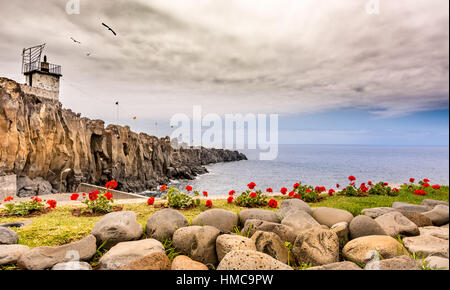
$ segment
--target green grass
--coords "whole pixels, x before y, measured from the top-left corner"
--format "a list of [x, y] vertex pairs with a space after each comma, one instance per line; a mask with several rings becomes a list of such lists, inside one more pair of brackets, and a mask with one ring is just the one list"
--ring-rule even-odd
[[[14, 229], [18, 234], [20, 239], [20, 244], [26, 245], [32, 248], [39, 246], [53, 246], [66, 244], [81, 239], [89, 234], [93, 227], [100, 217], [76, 217], [71, 215], [71, 211], [73, 207], [66, 206], [64, 207], [59, 207], [47, 214], [32, 218], [32, 224], [22, 228]], [[311, 204], [312, 207], [331, 207], [338, 208], [350, 211], [353, 215], [359, 215], [363, 209], [377, 207], [390, 207], [394, 201], [406, 202], [415, 204], [419, 204], [426, 198], [449, 201], [449, 188], [446, 186], [437, 191], [430, 190], [427, 196], [417, 196], [402, 188], [399, 195], [395, 197], [380, 196], [358, 197], [351, 197], [339, 196], [327, 197], [324, 201], [315, 204]], [[133, 211], [137, 214], [138, 222], [145, 228], [146, 221], [153, 213], [159, 210], [142, 203], [143, 204], [126, 204], [122, 210]], [[213, 200], [213, 208], [219, 208], [232, 211], [238, 213], [245, 208], [240, 207], [230, 204], [225, 200]], [[197, 208], [179, 211], [189, 220], [190, 224], [196, 216], [207, 209], [204, 205]], [[0, 218], [0, 223], [8, 223], [26, 220], [25, 218]], [[274, 211], [277, 210], [265, 206], [263, 209]], [[277, 196], [278, 203], [281, 204], [282, 198]]]

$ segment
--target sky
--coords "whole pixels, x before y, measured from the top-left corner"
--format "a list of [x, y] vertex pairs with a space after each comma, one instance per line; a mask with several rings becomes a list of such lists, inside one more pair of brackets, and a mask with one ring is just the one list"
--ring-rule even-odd
[[[204, 113], [229, 114], [243, 113], [279, 114], [279, 142], [283, 144], [440, 145], [448, 145], [449, 131], [449, 0], [380, 1], [379, 14], [368, 14], [366, 8], [367, 0], [332, 1], [328, 0], [184, 0], [80, 0], [80, 14], [67, 14], [66, 9], [67, 0], [0, 0], [0, 75], [22, 82], [21, 67], [21, 53], [23, 48], [45, 43], [49, 62], [62, 65], [63, 72], [60, 97], [63, 106], [90, 118], [129, 126], [135, 131], [160, 135], [171, 135], [169, 120], [176, 113], [192, 114], [194, 105], [201, 105]], [[102, 21], [112, 27], [119, 35], [115, 36], [102, 26]], [[82, 43], [72, 42], [71, 37]]]

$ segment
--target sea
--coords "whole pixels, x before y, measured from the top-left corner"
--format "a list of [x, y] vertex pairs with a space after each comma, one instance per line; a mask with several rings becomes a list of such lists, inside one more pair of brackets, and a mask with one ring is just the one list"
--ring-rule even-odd
[[214, 164], [206, 166], [209, 173], [199, 176], [194, 180], [173, 181], [170, 185], [182, 189], [188, 184], [200, 192], [206, 191], [211, 195], [226, 195], [231, 189], [239, 193], [245, 190], [248, 183], [253, 182], [257, 183], [257, 189], [265, 190], [270, 187], [277, 193], [283, 187], [291, 188], [294, 184], [300, 181], [304, 184], [329, 188], [336, 188], [336, 184], [347, 185], [349, 175], [357, 177], [357, 182], [375, 182], [382, 181], [397, 185], [409, 182], [409, 178], [414, 178], [418, 181], [426, 178], [430, 179], [432, 184], [449, 185], [449, 146], [429, 146], [425, 147], [407, 146], [372, 146], [338, 145], [280, 145], [277, 159], [272, 161], [265, 161], [259, 160], [259, 151], [249, 150], [241, 150], [250, 160], [234, 162]]

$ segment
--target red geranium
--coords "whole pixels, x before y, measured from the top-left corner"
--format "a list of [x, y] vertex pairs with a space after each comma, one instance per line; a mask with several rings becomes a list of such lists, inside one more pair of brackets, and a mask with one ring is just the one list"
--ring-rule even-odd
[[247, 185], [249, 189], [253, 190], [256, 186], [257, 185], [253, 182], [252, 182]]
[[4, 202], [8, 202], [14, 200], [14, 197], [13, 196], [9, 196], [5, 198], [4, 201]]
[[109, 192], [108, 191], [105, 195], [105, 196], [107, 199], [108, 200], [114, 199], [113, 198], [113, 194]]
[[205, 206], [210, 208], [214, 205], [212, 205], [212, 201], [211, 200], [207, 200]]
[[165, 191], [169, 188], [165, 185], [162, 185], [160, 188], [160, 191]]
[[235, 190], [231, 190], [229, 193], [230, 196], [232, 196], [237, 192]]
[[282, 187], [280, 191], [283, 195], [287, 195], [286, 194], [288, 191], [289, 190], [285, 187], [284, 187], [283, 188]]
[[271, 193], [273, 193], [273, 189], [272, 188], [268, 188], [267, 187], [266, 192]]
[[227, 200], [228, 203], [231, 204], [233, 202], [234, 198], [233, 196], [229, 196]]
[[372, 181], [368, 181], [368, 185], [372, 185], [373, 184]]
[[37, 196], [35, 196], [31, 197], [32, 201], [35, 202], [39, 203], [42, 202], [42, 199]]
[[301, 185], [299, 183], [295, 183], [297, 184], [294, 184], [293, 188], [296, 189]]
[[187, 185], [185, 189], [190, 192], [191, 191], [193, 190], [192, 186], [188, 185], [188, 187]]
[[154, 197], [150, 197], [147, 202], [148, 205], [154, 205], [155, 199]]
[[306, 190], [307, 193], [311, 193], [312, 192], [309, 188], [307, 189]]
[[433, 185], [432, 188], [436, 190], [438, 190], [442, 187], [439, 185]]
[[335, 191], [334, 189], [330, 189], [328, 192], [329, 197], [330, 196], [334, 196], [332, 195], [336, 192]]
[[250, 194], [250, 197], [254, 198], [257, 197], [257, 193], [253, 192]]
[[398, 193], [399, 191], [399, 189], [397, 188], [393, 188], [392, 191]]
[[50, 206], [47, 208], [52, 209], [56, 208], [57, 202], [54, 200], [49, 200], [48, 199], [47, 204]]
[[415, 179], [413, 178], [411, 178], [409, 179], [410, 183], [414, 183], [415, 181]]
[[79, 194], [75, 193], [71, 195], [71, 200], [74, 201], [78, 199], [79, 198]]
[[430, 187], [430, 184], [428, 183], [424, 183], [423, 186], [425, 188]]
[[118, 184], [117, 181], [113, 180], [112, 180], [108, 182], [107, 182], [105, 186], [108, 189], [113, 189], [117, 188]]
[[352, 182], [356, 180], [356, 177], [352, 176], [349, 176], [348, 179]]
[[206, 191], [204, 191], [202, 192], [205, 197], [208, 197], [208, 192]]
[[429, 183], [431, 181], [428, 179], [424, 179], [423, 182], [425, 183]]
[[426, 195], [426, 191], [422, 190], [417, 190], [413, 193], [416, 195], [420, 195], [421, 196]]
[[295, 193], [296, 192], [292, 191], [289, 193], [289, 197], [293, 197]]
[[340, 184], [336, 184], [336, 187], [339, 188], [340, 188]]
[[100, 194], [98, 190], [93, 190], [95, 191], [91, 191], [89, 194], [89, 200], [93, 201], [97, 199], [99, 194]]
[[277, 201], [273, 199], [271, 199], [268, 204], [269, 207], [273, 208], [277, 208]]

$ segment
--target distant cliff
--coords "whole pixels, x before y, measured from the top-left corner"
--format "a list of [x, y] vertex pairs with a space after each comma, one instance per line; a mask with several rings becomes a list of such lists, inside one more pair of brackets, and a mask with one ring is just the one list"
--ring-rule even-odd
[[16, 82], [5, 78], [0, 78], [0, 175], [15, 174], [19, 177], [18, 188], [20, 195], [42, 194], [59, 189], [60, 176], [62, 171], [67, 168], [72, 169], [63, 177], [63, 190], [71, 192], [82, 182], [100, 185], [111, 179], [118, 180], [120, 190], [134, 192], [153, 189], [159, 184], [165, 184], [170, 179], [192, 179], [198, 174], [207, 173], [203, 166], [212, 163], [245, 160], [245, 155], [235, 151], [212, 149], [173, 149], [168, 138], [159, 139], [142, 133], [137, 135], [127, 127], [111, 125], [105, 128], [103, 121], [84, 118], [68, 109], [63, 109], [61, 103], [44, 99], [24, 93]]

